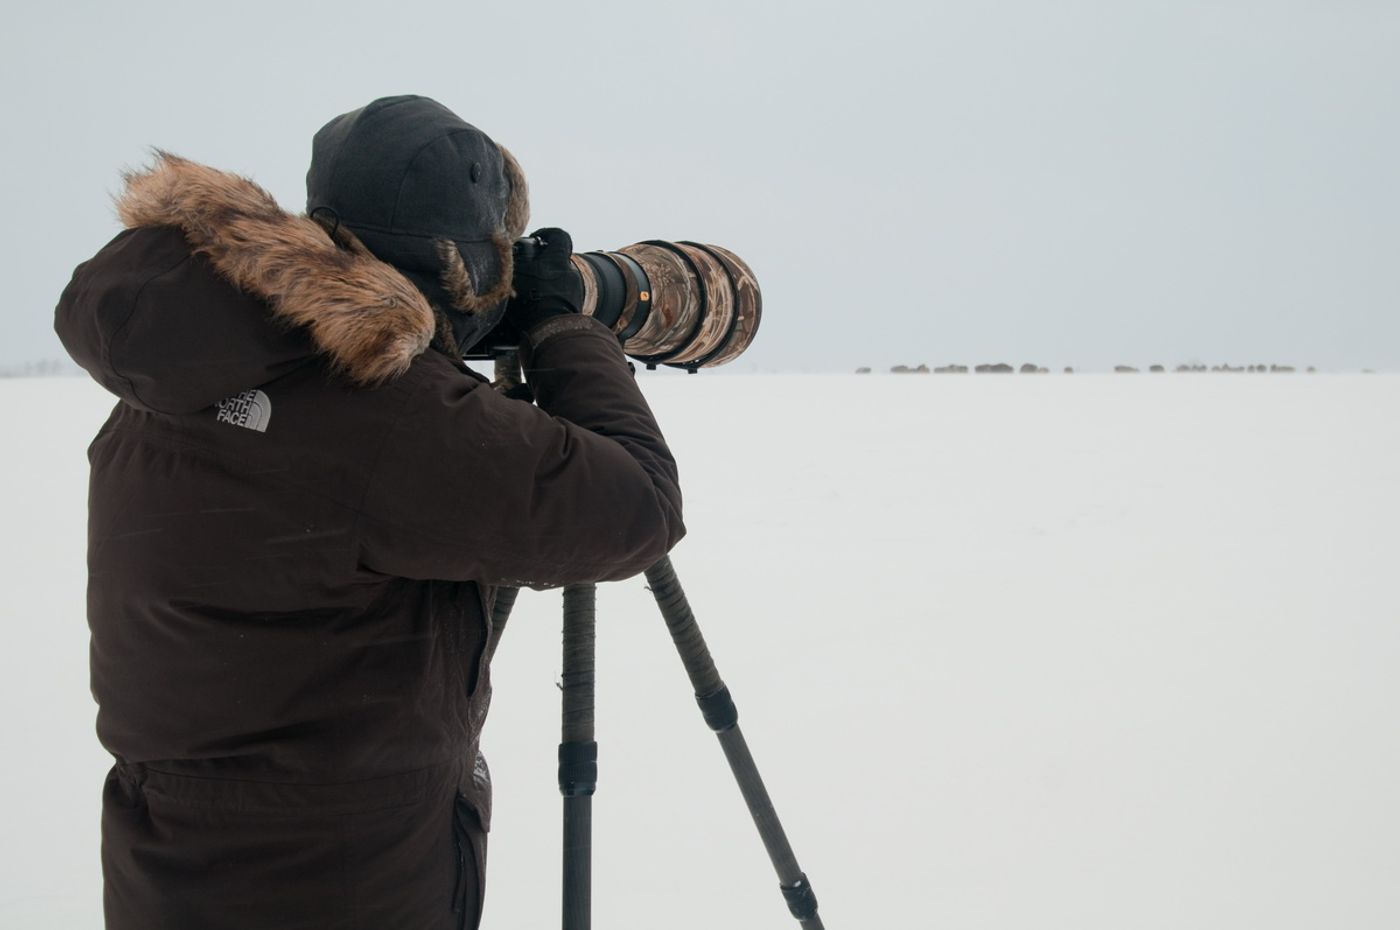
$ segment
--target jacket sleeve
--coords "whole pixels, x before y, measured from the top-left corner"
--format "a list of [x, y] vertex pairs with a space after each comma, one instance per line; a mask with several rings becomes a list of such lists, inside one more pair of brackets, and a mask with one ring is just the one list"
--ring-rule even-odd
[[539, 406], [507, 398], [456, 370], [445, 358], [426, 362], [434, 367], [412, 393], [380, 452], [360, 511], [359, 554], [363, 566], [383, 574], [418, 579], [457, 580], [539, 587], [626, 578], [641, 572], [661, 558], [684, 535], [677, 467], [653, 416], [633, 378], [614, 336], [593, 319], [578, 317], [541, 335], [537, 329], [521, 357]]

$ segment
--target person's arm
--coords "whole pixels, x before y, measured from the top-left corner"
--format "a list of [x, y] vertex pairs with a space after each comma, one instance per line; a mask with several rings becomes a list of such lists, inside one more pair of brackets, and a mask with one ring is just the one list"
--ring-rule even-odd
[[661, 558], [684, 535], [676, 464], [611, 332], [591, 318], [567, 315], [535, 325], [521, 355], [539, 407], [505, 397], [458, 372], [444, 357], [424, 358], [414, 363], [428, 368], [381, 452], [359, 515], [360, 563], [377, 572], [401, 577], [544, 586], [621, 579], [641, 572]]

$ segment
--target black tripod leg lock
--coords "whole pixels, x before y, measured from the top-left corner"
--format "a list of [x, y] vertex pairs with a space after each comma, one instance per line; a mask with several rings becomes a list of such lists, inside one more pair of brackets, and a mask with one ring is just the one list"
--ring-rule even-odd
[[817, 898], [804, 872], [802, 873], [796, 883], [792, 885], [780, 885], [781, 891], [793, 917], [800, 921], [809, 919], [816, 916], [818, 908]]
[[716, 732], [721, 732], [736, 726], [738, 719], [738, 712], [727, 686], [721, 685], [720, 689], [705, 695], [697, 695], [696, 700], [709, 727]]
[[597, 782], [597, 741], [562, 742], [558, 748], [558, 781], [561, 794], [565, 797], [577, 797], [590, 796], [595, 793]]

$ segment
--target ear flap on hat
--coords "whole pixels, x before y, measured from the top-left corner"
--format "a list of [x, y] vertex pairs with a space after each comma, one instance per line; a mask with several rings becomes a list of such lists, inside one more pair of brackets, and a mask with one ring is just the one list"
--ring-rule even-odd
[[503, 221], [504, 232], [493, 235], [492, 242], [497, 252], [501, 278], [488, 293], [477, 294], [470, 272], [453, 242], [445, 239], [437, 242], [438, 254], [442, 261], [441, 283], [452, 299], [454, 308], [469, 314], [492, 309], [513, 295], [513, 243], [523, 234], [529, 218], [528, 185], [519, 164], [506, 148], [498, 146], [503, 162], [503, 171], [509, 190]]
[[469, 314], [491, 309], [513, 295], [513, 240], [497, 232], [491, 240], [496, 249], [500, 270], [500, 279], [492, 289], [482, 295], [476, 293], [472, 277], [455, 243], [448, 239], [438, 240], [436, 244], [442, 262], [441, 283], [451, 298], [454, 308]]

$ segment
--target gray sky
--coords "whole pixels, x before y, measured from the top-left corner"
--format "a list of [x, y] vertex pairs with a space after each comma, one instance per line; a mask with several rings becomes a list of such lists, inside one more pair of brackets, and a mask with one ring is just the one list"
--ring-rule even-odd
[[28, 3], [7, 17], [0, 67], [6, 109], [3, 251], [11, 268], [0, 366], [62, 354], [51, 332], [52, 308], [72, 269], [118, 231], [110, 203], [121, 167], [144, 163], [149, 145], [252, 176], [299, 211], [312, 133], [327, 119], [379, 96], [413, 92], [435, 97], [515, 151], [531, 181], [535, 223], [568, 227], [580, 248], [616, 247], [643, 238], [688, 238], [725, 244], [750, 260], [765, 291], [764, 328], [735, 370], [841, 370], [864, 364], [1006, 361], [1104, 368], [1119, 362], [1281, 362], [1341, 369], [1400, 369], [1400, 5], [1363, 0], [962, 2], [452, 3]]

